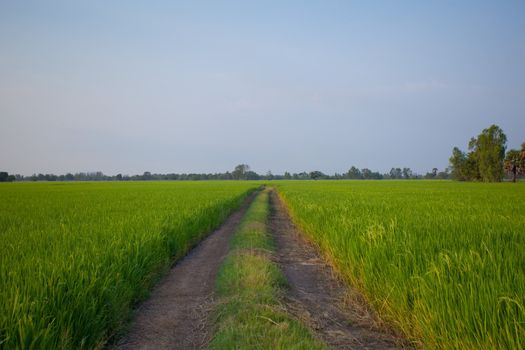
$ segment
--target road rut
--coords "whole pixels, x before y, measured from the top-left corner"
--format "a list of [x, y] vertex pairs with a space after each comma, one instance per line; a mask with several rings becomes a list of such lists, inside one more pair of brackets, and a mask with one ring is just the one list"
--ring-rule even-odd
[[[284, 303], [287, 310], [296, 317], [309, 325], [315, 335], [333, 349], [398, 349], [404, 347], [401, 340], [383, 327], [379, 326], [376, 320], [357, 292], [351, 289], [336, 278], [333, 270], [320, 256], [315, 248], [304, 240], [303, 236], [292, 222], [285, 207], [274, 189], [270, 196], [271, 211], [269, 223], [270, 231], [276, 244], [277, 260], [288, 282], [289, 286], [284, 298]], [[355, 300], [349, 303], [349, 295]]]

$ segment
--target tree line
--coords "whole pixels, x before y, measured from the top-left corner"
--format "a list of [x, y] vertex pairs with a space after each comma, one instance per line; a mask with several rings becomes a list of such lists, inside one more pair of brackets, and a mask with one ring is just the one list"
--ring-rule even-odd
[[506, 174], [510, 176], [514, 183], [517, 178], [525, 175], [525, 143], [522, 144], [520, 150], [512, 149], [506, 152], [507, 138], [502, 129], [496, 125], [492, 125], [484, 130], [476, 137], [472, 137], [468, 144], [468, 152], [466, 153], [457, 147], [453, 147], [452, 154], [449, 160], [451, 178], [455, 180], [464, 181], [498, 182], [502, 181]]
[[30, 176], [0, 172], [0, 182], [27, 181], [140, 181], [163, 180], [289, 180], [336, 180], [343, 179], [366, 180], [399, 179], [452, 179], [462, 181], [471, 181], [494, 182], [502, 181], [506, 175], [514, 182], [521, 177], [525, 177], [525, 143], [521, 144], [521, 149], [514, 149], [506, 150], [507, 138], [502, 129], [495, 124], [485, 129], [476, 137], [471, 138], [468, 144], [468, 152], [464, 152], [457, 147], [453, 148], [452, 155], [449, 159], [449, 167], [441, 171], [435, 168], [423, 175], [413, 172], [410, 168], [402, 167], [393, 168], [387, 173], [382, 173], [365, 168], [360, 169], [352, 165], [347, 172], [329, 175], [317, 170], [306, 172], [294, 173], [274, 174], [270, 171], [263, 175], [252, 171], [248, 164], [239, 164], [233, 170], [222, 173], [177, 173], [159, 174], [146, 171], [142, 174], [132, 175], [117, 174], [112, 176], [106, 175], [99, 171], [93, 172], [68, 173], [63, 175], [47, 174], [34, 174]]
[[345, 173], [336, 173], [332, 175], [326, 174], [318, 170], [296, 173], [285, 172], [284, 174], [272, 174], [271, 170], [264, 174], [259, 174], [251, 170], [249, 165], [245, 164], [239, 164], [233, 170], [222, 173], [174, 173], [162, 174], [147, 172], [135, 175], [125, 175], [121, 174], [113, 175], [107, 175], [100, 171], [94, 172], [89, 172], [69, 173], [61, 175], [49, 174], [34, 174], [30, 176], [16, 175], [11, 175], [6, 172], [0, 172], [0, 182], [27, 181], [143, 181], [166, 180], [192, 181], [207, 180], [339, 180], [343, 179], [366, 180], [399, 179], [448, 179], [450, 175], [447, 170], [439, 172], [437, 168], [423, 175], [418, 174], [414, 172], [409, 168], [393, 168], [387, 173], [382, 173], [365, 168], [361, 169], [353, 166]]

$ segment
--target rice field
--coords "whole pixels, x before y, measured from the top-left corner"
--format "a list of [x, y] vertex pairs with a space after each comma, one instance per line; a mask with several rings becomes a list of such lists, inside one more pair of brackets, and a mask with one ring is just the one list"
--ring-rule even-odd
[[506, 183], [487, 184], [440, 181], [285, 181], [277, 183], [278, 190], [290, 209], [294, 220], [327, 257], [346, 281], [358, 287], [381, 317], [419, 346], [434, 349], [523, 349], [525, 345], [525, 183], [514, 184]]
[[0, 321], [0, 348], [39, 349], [87, 349], [103, 347], [107, 340], [118, 334], [128, 319], [133, 305], [147, 296], [147, 291], [170, 265], [173, 260], [181, 256], [206, 233], [219, 225], [231, 211], [237, 208], [248, 193], [259, 185], [253, 182], [213, 182], [72, 183], [24, 183], [4, 184], [0, 186]]
[[[508, 183], [491, 184], [439, 181], [272, 181], [289, 208], [293, 218], [348, 283], [357, 287], [385, 322], [401, 332], [418, 347], [437, 349], [523, 349], [525, 345], [525, 183], [512, 184]], [[133, 306], [147, 296], [148, 291], [173, 262], [184, 254], [208, 232], [219, 225], [259, 183], [240, 181], [211, 181], [204, 182], [13, 183], [0, 186], [0, 348], [39, 349], [83, 349], [102, 348], [125, 331]]]

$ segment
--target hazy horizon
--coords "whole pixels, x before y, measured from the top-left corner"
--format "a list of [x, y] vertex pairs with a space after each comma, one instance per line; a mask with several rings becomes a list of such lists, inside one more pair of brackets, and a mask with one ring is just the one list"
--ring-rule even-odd
[[23, 174], [101, 171], [107, 174], [176, 173], [210, 173], [230, 171], [238, 164], [245, 163], [261, 175], [270, 170], [275, 174], [320, 170], [329, 174], [346, 172], [352, 165], [386, 173], [393, 167], [406, 167], [423, 174], [435, 167], [444, 170], [454, 145], [466, 151], [468, 140], [492, 124], [498, 124], [508, 136], [508, 148], [517, 148], [525, 139], [525, 3], [519, 1], [407, 2], [293, 1], [239, 2], [107, 2], [0, 2], [0, 171]]

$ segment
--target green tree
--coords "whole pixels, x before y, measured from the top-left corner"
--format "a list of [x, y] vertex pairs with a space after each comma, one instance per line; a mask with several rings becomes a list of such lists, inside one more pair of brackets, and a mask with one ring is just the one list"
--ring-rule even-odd
[[240, 164], [235, 167], [233, 172], [231, 174], [234, 180], [242, 180], [246, 179], [246, 173], [251, 170], [250, 169], [249, 165], [245, 164]]
[[451, 171], [451, 178], [458, 180], [472, 180], [488, 182], [494, 182], [501, 181], [504, 175], [504, 164], [506, 144], [507, 138], [502, 129], [496, 125], [492, 125], [485, 129], [479, 134], [477, 138], [472, 138], [468, 144], [470, 153], [466, 154], [457, 147], [453, 148], [452, 156], [449, 159]]
[[525, 175], [525, 142], [521, 146], [521, 150], [512, 149], [507, 152], [504, 163], [504, 167], [507, 172], [512, 174], [512, 182], [516, 182], [516, 177]]
[[451, 174], [452, 179], [462, 181], [469, 180], [466, 176], [466, 166], [467, 158], [464, 152], [457, 147], [453, 147], [452, 155], [449, 159]]
[[246, 180], [259, 180], [260, 178], [260, 176], [255, 172], [250, 170], [245, 173], [245, 176]]
[[402, 172], [401, 168], [391, 168], [390, 172], [389, 174], [391, 179], [401, 179], [402, 177]]
[[372, 177], [372, 172], [371, 170], [367, 168], [363, 168], [361, 171], [361, 172], [363, 179], [371, 179]]
[[346, 175], [348, 179], [362, 179], [362, 174], [360, 170], [357, 167], [353, 166], [348, 170], [348, 171]]
[[16, 180], [16, 176], [14, 175], [9, 175], [8, 172], [0, 172], [0, 182], [12, 182]]
[[507, 138], [502, 129], [496, 125], [491, 125], [490, 127], [483, 130], [481, 134], [479, 134], [477, 138], [472, 138], [469, 144], [469, 149], [476, 164], [479, 174], [479, 180], [486, 182], [497, 182], [501, 181], [504, 175], [504, 163]]
[[313, 171], [309, 173], [309, 177], [314, 180], [316, 180], [321, 179], [326, 177], [326, 175], [320, 171]]
[[403, 168], [402, 172], [403, 176], [404, 179], [408, 179], [412, 178], [413, 173], [411, 169], [409, 168]]
[[476, 156], [477, 155], [473, 152], [469, 152], [466, 157], [466, 162], [465, 162], [463, 171], [466, 180], [475, 181], [481, 181], [482, 179], [480, 174], [478, 162]]

